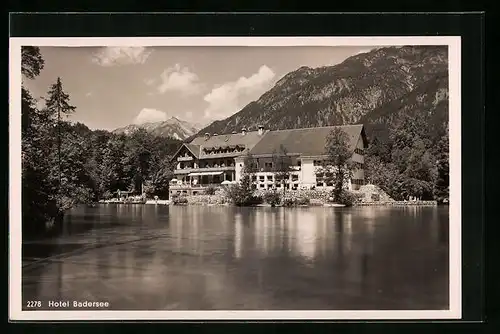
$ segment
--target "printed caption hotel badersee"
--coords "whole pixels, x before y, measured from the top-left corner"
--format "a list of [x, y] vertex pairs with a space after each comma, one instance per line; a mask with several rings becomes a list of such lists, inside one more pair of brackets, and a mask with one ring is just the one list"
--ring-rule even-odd
[[34, 301], [26, 301], [26, 308], [31, 309], [85, 309], [106, 309], [110, 307], [110, 303], [106, 301], [99, 301], [77, 300], [49, 300], [43, 301], [38, 300]]

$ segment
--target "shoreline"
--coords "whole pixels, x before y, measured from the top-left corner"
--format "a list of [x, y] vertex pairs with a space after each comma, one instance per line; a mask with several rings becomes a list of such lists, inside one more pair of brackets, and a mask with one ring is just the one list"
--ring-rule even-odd
[[[350, 207], [383, 206], [407, 206], [439, 206], [438, 201], [395, 201], [393, 202], [372, 202], [356, 203], [351, 206]], [[153, 200], [142, 203], [113, 202], [105, 203], [97, 203], [103, 205], [115, 204], [136, 205], [140, 204], [145, 205], [159, 205], [192, 206], [232, 206], [236, 207], [238, 206], [228, 203], [200, 203], [202, 202], [175, 204], [169, 200], [159, 200], [156, 202]], [[265, 203], [263, 204], [251, 205], [246, 207], [333, 207], [331, 208], [340, 207], [349, 207], [343, 204], [333, 203], [323, 203], [304, 205], [295, 205], [291, 206], [275, 205], [274, 206]]]

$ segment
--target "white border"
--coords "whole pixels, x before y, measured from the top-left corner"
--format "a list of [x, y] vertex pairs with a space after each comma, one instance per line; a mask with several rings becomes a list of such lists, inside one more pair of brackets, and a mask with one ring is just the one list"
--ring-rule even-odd
[[[461, 273], [461, 134], [460, 37], [450, 37], [434, 36], [432, 37], [196, 37], [110, 38], [10, 38], [9, 51], [10, 55], [9, 146], [10, 179], [9, 206], [9, 244], [10, 248], [9, 295], [9, 320], [14, 321], [30, 320], [35, 321], [94, 320], [228, 320], [330, 320], [334, 319], [343, 320], [382, 319], [386, 320], [407, 319], [461, 319], [461, 288], [462, 284]], [[449, 226], [450, 280], [449, 293], [450, 309], [439, 311], [315, 311], [145, 311], [22, 311], [21, 284], [21, 184], [21, 81], [20, 50], [22, 45], [51, 46], [237, 46], [374, 46], [419, 45], [449, 45], [449, 121], [450, 143], [450, 222]]]

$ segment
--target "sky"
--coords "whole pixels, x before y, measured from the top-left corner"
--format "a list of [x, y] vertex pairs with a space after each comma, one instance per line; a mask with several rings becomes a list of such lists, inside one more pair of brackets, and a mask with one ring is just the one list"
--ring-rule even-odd
[[206, 125], [217, 119], [223, 119], [237, 112], [249, 103], [256, 100], [286, 74], [303, 66], [316, 67], [334, 65], [353, 55], [369, 51], [375, 47], [359, 46], [302, 46], [257, 47], [235, 46], [191, 46], [135, 47], [39, 47], [46, 66], [35, 80], [24, 79], [24, 84], [38, 101], [39, 106], [43, 105], [42, 97], [46, 96], [50, 86], [60, 77], [65, 91], [70, 95], [70, 103], [76, 107], [76, 111], [68, 120], [82, 122], [90, 128], [111, 130], [131, 124], [161, 121], [174, 116], [198, 125]]

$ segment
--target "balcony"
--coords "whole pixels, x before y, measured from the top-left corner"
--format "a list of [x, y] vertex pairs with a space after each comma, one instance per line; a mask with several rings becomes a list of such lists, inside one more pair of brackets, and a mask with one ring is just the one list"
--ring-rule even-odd
[[235, 166], [226, 166], [224, 167], [220, 167], [200, 168], [190, 168], [178, 169], [174, 170], [174, 175], [185, 174], [193, 173], [194, 172], [198, 173], [207, 172], [212, 172], [229, 171], [233, 171], [235, 170]]
[[219, 183], [201, 184], [196, 184], [182, 183], [184, 184], [171, 183], [169, 186], [170, 189], [175, 190], [184, 190], [191, 189], [189, 190], [204, 189], [210, 187], [219, 187], [223, 185]]
[[[258, 172], [270, 173], [274, 173], [277, 172], [276, 168], [270, 167], [260, 167], [258, 170]], [[289, 166], [290, 172], [299, 171], [301, 170], [301, 166]]]
[[180, 156], [182, 157], [178, 157], [177, 160], [177, 161], [181, 162], [186, 161], [192, 161], [193, 159], [193, 157], [189, 156]]

